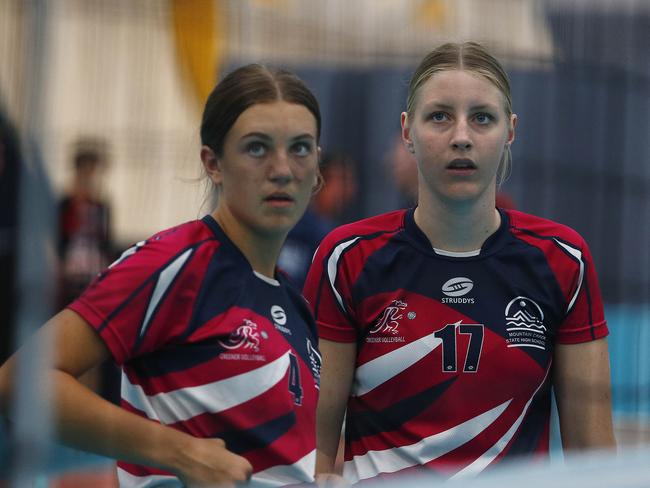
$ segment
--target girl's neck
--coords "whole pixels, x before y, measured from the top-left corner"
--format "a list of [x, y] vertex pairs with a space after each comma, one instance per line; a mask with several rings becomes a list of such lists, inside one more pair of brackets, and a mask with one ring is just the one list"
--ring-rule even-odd
[[479, 250], [487, 239], [491, 235], [500, 227], [501, 217], [495, 206], [494, 199], [486, 198], [472, 203], [460, 202], [444, 202], [439, 200], [420, 198], [414, 216], [416, 223], [429, 240], [433, 248], [454, 252], [467, 252]]
[[257, 232], [243, 224], [230, 213], [221, 209], [217, 209], [211, 214], [228, 237], [242, 253], [255, 271], [266, 277], [275, 279], [275, 269], [278, 257], [286, 236], [273, 234], [264, 234]]

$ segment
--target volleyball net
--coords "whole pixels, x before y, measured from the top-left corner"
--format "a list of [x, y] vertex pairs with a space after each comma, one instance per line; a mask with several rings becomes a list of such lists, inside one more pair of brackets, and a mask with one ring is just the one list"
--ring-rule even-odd
[[[401, 197], [385, 161], [405, 103], [408, 76], [423, 54], [443, 41], [472, 40], [483, 42], [502, 60], [511, 76], [514, 108], [519, 116], [518, 137], [513, 147], [514, 169], [503, 189], [519, 209], [562, 222], [578, 230], [589, 243], [599, 275], [611, 334], [612, 391], [619, 455], [597, 454], [548, 465], [513, 464], [463, 486], [543, 486], [649, 486], [647, 461], [650, 436], [650, 152], [647, 140], [650, 129], [650, 61], [646, 35], [650, 28], [650, 6], [643, 0], [502, 0], [498, 2], [437, 0], [240, 0], [113, 0], [61, 0], [57, 2], [2, 0], [0, 12], [0, 111], [14, 125], [20, 151], [15, 207], [17, 226], [0, 228], [0, 251], [15, 258], [16, 289], [13, 343], [22, 343], [56, 311], [56, 202], [73, 175], [72, 148], [80, 136], [100, 137], [107, 141], [109, 162], [100, 189], [112, 206], [112, 231], [116, 249], [123, 249], [161, 229], [201, 215], [207, 197], [200, 183], [198, 128], [206, 89], [227, 69], [254, 60], [295, 70], [313, 90], [323, 106], [323, 150], [345, 153], [354, 160], [358, 188], [347, 217], [361, 218], [396, 208]], [[36, 474], [45, 483], [73, 469], [103, 470], [112, 462], [52, 445], [47, 385], [37, 374], [50, 352], [34, 350], [20, 368], [12, 434], [0, 423], [0, 470], [6, 478], [11, 470], [17, 487]], [[7, 179], [9, 163], [2, 161], [0, 176]], [[560, 451], [556, 436], [553, 457]]]

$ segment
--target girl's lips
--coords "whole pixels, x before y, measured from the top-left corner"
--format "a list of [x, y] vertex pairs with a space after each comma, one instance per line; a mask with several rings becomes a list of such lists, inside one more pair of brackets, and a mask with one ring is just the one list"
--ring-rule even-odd
[[448, 164], [446, 168], [447, 172], [453, 175], [458, 176], [471, 176], [476, 172], [477, 168], [476, 164], [470, 159], [455, 159]]
[[294, 200], [289, 194], [285, 193], [274, 193], [270, 195], [269, 195], [264, 199], [267, 201], [292, 201]]
[[294, 199], [289, 195], [285, 193], [274, 193], [264, 198], [265, 202], [275, 207], [284, 207], [292, 205], [294, 203]]
[[459, 158], [453, 160], [447, 165], [447, 169], [456, 170], [472, 170], [477, 169], [476, 164], [470, 159], [463, 159]]

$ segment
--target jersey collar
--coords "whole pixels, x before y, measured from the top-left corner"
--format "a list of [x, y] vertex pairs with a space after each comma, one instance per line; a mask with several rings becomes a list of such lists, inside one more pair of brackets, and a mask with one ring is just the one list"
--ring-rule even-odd
[[282, 278], [283, 278], [282, 273], [279, 273], [276, 267], [275, 275], [275, 279], [269, 278], [262, 275], [254, 270], [242, 252], [232, 241], [223, 230], [219, 224], [211, 214], [206, 214], [201, 220], [214, 234], [219, 242], [242, 260], [256, 277], [269, 284], [276, 286], [280, 286]]
[[406, 211], [404, 219], [404, 225], [405, 235], [408, 240], [420, 250], [428, 254], [436, 256], [442, 259], [453, 260], [470, 260], [481, 259], [494, 253], [503, 247], [508, 239], [509, 218], [507, 213], [501, 209], [498, 209], [501, 219], [500, 227], [491, 235], [487, 239], [484, 243], [479, 252], [459, 253], [454, 253], [438, 250], [438, 253], [433, 249], [429, 240], [415, 222], [414, 217], [415, 208], [411, 208]]

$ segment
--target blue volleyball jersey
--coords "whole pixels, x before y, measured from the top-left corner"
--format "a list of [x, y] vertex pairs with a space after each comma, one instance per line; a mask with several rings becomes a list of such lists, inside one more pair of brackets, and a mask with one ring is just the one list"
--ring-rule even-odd
[[608, 335], [593, 261], [585, 242], [575, 231], [553, 222], [515, 211], [500, 211], [502, 225], [475, 253], [452, 253], [433, 249], [428, 239], [415, 224], [412, 209], [393, 212], [340, 227], [325, 238], [315, 257], [303, 292], [313, 307], [321, 339], [357, 344], [356, 369], [346, 415], [344, 476], [354, 482], [427, 468], [446, 479], [474, 475], [504, 459], [522, 455], [544, 455], [548, 452], [551, 396], [550, 372], [555, 345], [591, 341]]
[[[231, 242], [211, 216], [160, 233], [126, 251], [120, 259], [99, 276], [70, 308], [79, 314], [96, 329], [117, 362], [122, 365], [122, 406], [127, 410], [198, 437], [223, 439], [228, 449], [248, 459], [253, 466], [252, 486], [273, 486], [313, 481], [315, 462], [315, 417], [320, 369], [316, 330], [312, 315], [304, 299], [281, 275], [272, 280], [255, 272], [238, 248]], [[181, 486], [172, 473], [118, 461], [118, 475], [122, 486], [131, 487], [162, 483], [166, 486]]]

